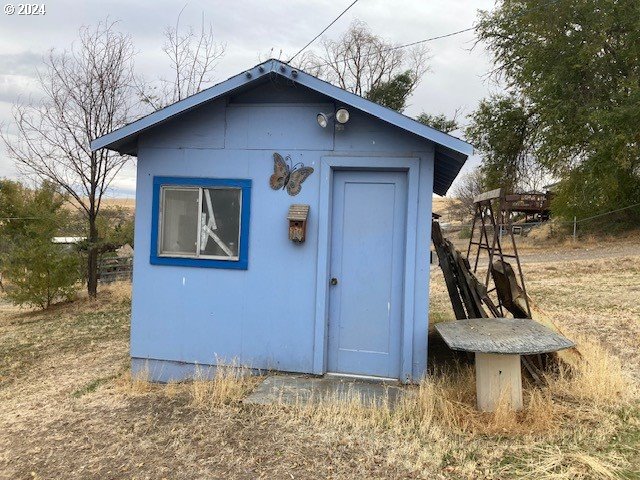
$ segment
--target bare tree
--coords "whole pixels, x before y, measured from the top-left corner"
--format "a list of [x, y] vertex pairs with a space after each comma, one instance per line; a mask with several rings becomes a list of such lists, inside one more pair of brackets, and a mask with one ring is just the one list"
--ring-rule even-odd
[[473, 216], [475, 209], [474, 198], [484, 191], [484, 177], [480, 165], [473, 170], [463, 174], [456, 183], [452, 193], [453, 200], [449, 205], [448, 212], [451, 217], [463, 222]]
[[90, 296], [97, 295], [97, 267], [99, 234], [96, 222], [101, 206], [103, 195], [128, 158], [105, 149], [95, 152], [90, 149], [91, 141], [124, 125], [129, 119], [135, 96], [133, 66], [134, 51], [130, 37], [117, 31], [113, 22], [101, 22], [94, 28], [84, 27], [79, 30], [79, 43], [72, 46], [68, 51], [58, 52], [51, 50], [44, 59], [44, 72], [39, 73], [38, 80], [44, 95], [41, 102], [14, 105], [13, 115], [18, 135], [14, 137], [2, 132], [2, 140], [21, 173], [52, 182], [65, 190], [86, 218], [88, 229], [87, 289]]
[[206, 23], [204, 13], [202, 17], [201, 26], [198, 32], [191, 25], [184, 31], [180, 30], [180, 20], [186, 4], [179, 14], [174, 27], [168, 26], [164, 32], [165, 41], [162, 48], [170, 63], [171, 76], [167, 78], [162, 78], [154, 84], [150, 84], [142, 80], [138, 81], [139, 93], [143, 101], [156, 110], [199, 92], [207, 85], [213, 83], [213, 77], [212, 73], [219, 59], [225, 54], [226, 44], [215, 41], [212, 22]]
[[339, 40], [322, 39], [321, 53], [310, 51], [301, 56], [298, 66], [310, 73], [353, 93], [363, 96], [383, 83], [391, 82], [397, 75], [409, 71], [413, 80], [407, 96], [414, 90], [423, 75], [428, 69], [427, 65], [428, 57], [426, 48], [419, 45], [409, 49], [397, 48], [397, 46], [372, 33], [365, 22], [355, 19], [347, 30]]

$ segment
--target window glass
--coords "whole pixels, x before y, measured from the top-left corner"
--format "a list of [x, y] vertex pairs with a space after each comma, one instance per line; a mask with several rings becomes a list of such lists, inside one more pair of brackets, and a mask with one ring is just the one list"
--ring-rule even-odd
[[197, 247], [199, 199], [199, 188], [165, 188], [163, 190], [161, 253], [166, 254], [187, 255], [191, 254], [195, 256]]
[[239, 251], [241, 196], [241, 188], [203, 188], [202, 192], [201, 205], [201, 218], [200, 247], [199, 251], [201, 256], [210, 256], [237, 259]]

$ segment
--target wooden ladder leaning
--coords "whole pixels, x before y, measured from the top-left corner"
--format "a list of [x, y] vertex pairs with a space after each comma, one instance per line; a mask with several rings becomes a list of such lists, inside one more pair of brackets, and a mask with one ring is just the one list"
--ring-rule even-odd
[[[486, 255], [488, 263], [486, 274], [484, 278], [484, 286], [488, 295], [496, 291], [498, 301], [494, 308], [488, 307], [496, 317], [504, 317], [506, 309], [519, 318], [532, 318], [532, 316], [520, 261], [512, 227], [511, 217], [508, 210], [504, 208], [504, 193], [502, 189], [496, 189], [480, 194], [474, 198], [475, 210], [472, 223], [470, 239], [466, 255], [467, 261], [471, 263], [472, 256], [474, 256], [472, 273], [477, 276], [481, 258]], [[515, 260], [519, 285], [514, 283], [515, 278], [508, 278], [510, 266], [506, 259]], [[503, 248], [503, 239], [505, 235], [509, 237], [513, 253], [504, 253]], [[511, 282], [511, 289], [505, 288], [499, 290], [496, 281]], [[511, 295], [502, 295], [507, 290], [511, 290]]]

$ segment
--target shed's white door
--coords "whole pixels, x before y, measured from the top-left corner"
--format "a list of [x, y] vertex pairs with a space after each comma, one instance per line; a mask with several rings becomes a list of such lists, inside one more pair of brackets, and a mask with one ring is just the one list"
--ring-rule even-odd
[[407, 199], [407, 177], [405, 172], [336, 171], [333, 180], [331, 266], [328, 353], [328, 372], [396, 378], [400, 376], [401, 331]]

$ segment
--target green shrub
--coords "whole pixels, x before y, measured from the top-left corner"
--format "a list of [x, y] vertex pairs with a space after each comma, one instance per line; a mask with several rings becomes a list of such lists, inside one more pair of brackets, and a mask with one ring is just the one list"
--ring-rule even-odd
[[471, 238], [471, 228], [468, 226], [463, 226], [458, 235], [459, 238], [462, 239], [467, 239]]
[[7, 291], [7, 297], [15, 304], [35, 306], [45, 309], [55, 302], [72, 299], [76, 292], [80, 269], [79, 258], [75, 253], [67, 251], [63, 246], [44, 241], [36, 240], [22, 244], [12, 249], [10, 258], [6, 265], [5, 272], [11, 283], [11, 287]]
[[[637, 228], [640, 224], [640, 185], [640, 176], [630, 168], [620, 166], [616, 164], [608, 165], [603, 161], [588, 159], [575, 169], [559, 183], [551, 205], [553, 214], [571, 225], [575, 216], [579, 220], [578, 229], [584, 232], [608, 232], [612, 233]], [[595, 216], [593, 220], [586, 220]]]
[[0, 224], [0, 235], [3, 239], [1, 260], [3, 272], [11, 283], [7, 291], [7, 297], [16, 304], [36, 306], [45, 309], [56, 301], [70, 299], [74, 294], [80, 271], [78, 254], [67, 246], [53, 243], [53, 239], [69, 219], [69, 213], [63, 206], [66, 198], [51, 183], [44, 183], [35, 191], [15, 182], [5, 180], [0, 182], [0, 217], [10, 219]]

